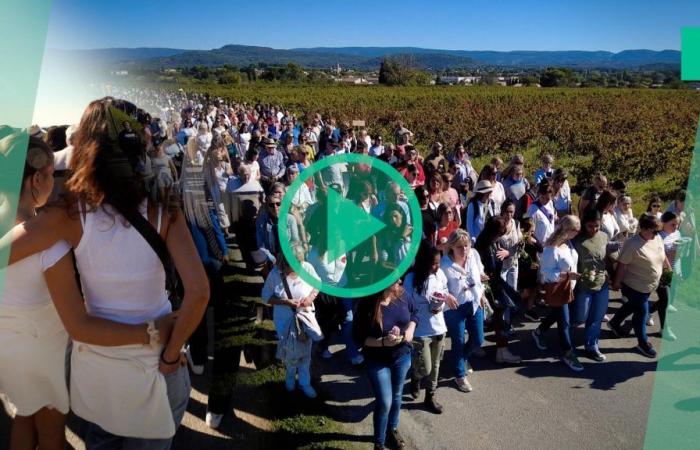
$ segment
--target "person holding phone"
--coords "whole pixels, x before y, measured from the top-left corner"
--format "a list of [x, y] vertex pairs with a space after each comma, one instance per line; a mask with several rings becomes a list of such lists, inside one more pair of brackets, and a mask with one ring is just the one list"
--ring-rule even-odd
[[457, 301], [448, 291], [448, 284], [446, 276], [440, 267], [441, 251], [424, 241], [419, 249], [413, 270], [405, 277], [405, 296], [412, 296], [419, 320], [419, 325], [414, 333], [411, 381], [409, 393], [414, 400], [418, 399], [422, 380], [429, 377], [429, 385], [426, 389], [425, 405], [428, 410], [436, 414], [442, 414], [443, 408], [435, 398], [438, 382], [438, 374], [444, 349], [445, 337], [447, 330], [443, 310], [448, 308], [453, 309], [457, 307]]
[[[569, 282], [567, 289], [573, 290], [581, 275], [577, 272], [578, 254], [571, 241], [577, 236], [581, 227], [579, 217], [568, 215], [560, 219], [554, 231], [546, 242], [540, 264], [540, 279], [542, 283], [556, 283], [568, 280]], [[582, 371], [583, 367], [579, 361], [573, 349], [570, 332], [570, 319], [568, 303], [558, 306], [550, 305], [550, 312], [532, 333], [535, 344], [540, 350], [546, 350], [547, 345], [544, 333], [556, 322], [558, 327], [560, 344], [563, 352], [562, 361], [573, 371]]]
[[396, 449], [405, 448], [405, 443], [398, 431], [399, 419], [404, 381], [411, 366], [411, 356], [413, 336], [419, 321], [416, 309], [411, 296], [404, 296], [401, 281], [397, 281], [379, 293], [359, 300], [357, 309], [356, 322], [353, 332], [356, 343], [363, 347], [363, 354], [365, 358], [366, 372], [375, 396], [375, 402], [373, 419], [374, 433], [374, 450], [386, 449], [385, 443]]

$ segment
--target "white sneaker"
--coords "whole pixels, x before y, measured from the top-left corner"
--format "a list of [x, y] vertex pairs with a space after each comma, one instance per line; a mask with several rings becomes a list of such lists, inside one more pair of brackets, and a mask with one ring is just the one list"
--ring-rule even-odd
[[194, 375], [202, 375], [204, 372], [204, 365], [200, 365], [194, 364], [192, 357], [191, 356], [190, 347], [189, 344], [186, 348], [186, 357], [191, 370]]
[[459, 378], [455, 378], [455, 382], [457, 385], [457, 387], [460, 391], [465, 392], [470, 392], [474, 389], [473, 388], [469, 381], [468, 381], [466, 376]]
[[673, 313], [677, 312], [679, 310], [674, 306], [669, 304], [667, 307], [667, 311]]
[[332, 357], [333, 355], [334, 354], [330, 352], [328, 348], [326, 348], [322, 353], [322, 358], [327, 359], [333, 358]]
[[364, 361], [364, 359], [362, 355], [360, 354], [350, 360], [351, 364], [356, 366], [362, 364]]
[[611, 318], [611, 316], [607, 314], [605, 314], [602, 319], [602, 322], [609, 322]]
[[216, 429], [220, 426], [221, 422], [222, 422], [223, 416], [222, 414], [215, 414], [208, 411], [207, 410], [205, 421], [206, 424], [209, 428]]
[[654, 321], [652, 317], [649, 317], [646, 323], [646, 325], [652, 327], [650, 326], [654, 326]]
[[301, 385], [300, 387], [303, 393], [309, 398], [316, 398], [317, 394], [315, 390], [312, 386], [308, 385]]
[[497, 363], [518, 364], [522, 361], [520, 357], [511, 353], [508, 348], [502, 347], [497, 349], [496, 360]]

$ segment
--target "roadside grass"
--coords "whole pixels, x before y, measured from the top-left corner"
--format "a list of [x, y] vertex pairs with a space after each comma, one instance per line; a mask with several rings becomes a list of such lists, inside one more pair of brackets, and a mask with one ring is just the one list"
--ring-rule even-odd
[[[243, 347], [245, 359], [249, 364], [212, 386], [211, 390], [232, 389], [235, 393], [235, 407], [242, 416], [253, 417], [255, 422], [246, 435], [259, 448], [333, 449], [350, 450], [359, 448], [358, 443], [342, 438], [354, 435], [348, 426], [330, 416], [329, 409], [322, 398], [308, 399], [300, 392], [288, 393], [284, 387], [285, 370], [282, 363], [275, 359], [276, 337], [270, 309], [259, 296], [262, 286], [262, 277], [244, 272], [240, 266], [238, 248], [231, 252], [234, 262], [224, 269], [225, 291], [228, 295], [227, 306], [235, 310], [230, 319], [222, 322], [224, 329], [219, 331], [219, 338], [215, 345]], [[263, 307], [263, 314], [257, 311]]]

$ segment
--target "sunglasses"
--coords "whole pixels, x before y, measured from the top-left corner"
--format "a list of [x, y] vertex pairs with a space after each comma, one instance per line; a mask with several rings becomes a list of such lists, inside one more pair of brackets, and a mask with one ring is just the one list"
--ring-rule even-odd
[[655, 208], [659, 208], [662, 206], [659, 204], [652, 204], [651, 207]]
[[281, 203], [279, 202], [272, 202], [267, 204], [270, 206], [280, 207], [281, 205]]

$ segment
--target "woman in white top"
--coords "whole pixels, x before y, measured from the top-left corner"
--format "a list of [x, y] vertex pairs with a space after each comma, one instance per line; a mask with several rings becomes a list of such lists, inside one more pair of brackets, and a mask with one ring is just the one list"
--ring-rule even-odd
[[507, 284], [517, 291], [519, 254], [521, 247], [522, 235], [519, 224], [514, 218], [516, 210], [515, 204], [510, 198], [503, 202], [500, 213], [506, 224], [506, 231], [504, 235], [500, 237], [499, 243], [501, 247], [509, 252], [509, 256], [503, 260], [502, 267], [501, 276]]
[[535, 238], [540, 244], [544, 246], [546, 242], [554, 231], [557, 218], [554, 206], [551, 200], [553, 192], [549, 179], [544, 179], [538, 186], [538, 198], [530, 207], [527, 213], [528, 217], [532, 218], [535, 225]]
[[209, 124], [205, 121], [201, 121], [198, 127], [198, 131], [195, 137], [196, 146], [198, 153], [205, 154], [210, 147], [212, 142], [213, 137], [211, 132], [209, 130]]
[[501, 182], [497, 180], [497, 173], [495, 167], [490, 164], [486, 164], [482, 169], [480, 173], [479, 180], [485, 180], [489, 181], [493, 189], [490, 197], [494, 204], [494, 210], [497, 212], [501, 211], [502, 204], [506, 199], [505, 190]]
[[[73, 172], [66, 184], [68, 198], [65, 207], [53, 207], [13, 231], [12, 262], [48, 248], [64, 239], [74, 248], [88, 312], [92, 315], [124, 324], [139, 324], [169, 314], [171, 307], [165, 287], [166, 275], [158, 255], [133, 226], [127, 226], [124, 216], [144, 215], [159, 233], [183, 281], [184, 296], [170, 339], [164, 349], [130, 345], [106, 347], [86, 343], [82, 338], [75, 338], [71, 361], [71, 409], [89, 423], [86, 439], [88, 449], [111, 442], [157, 449], [168, 448], [185, 411], [189, 396], [189, 379], [181, 349], [200, 321], [206, 309], [209, 293], [207, 280], [182, 214], [175, 208], [164, 208], [147, 203], [144, 186], [123, 152], [126, 146], [132, 151], [145, 151], [141, 138], [121, 143], [114, 138], [120, 133], [114, 118], [114, 100], [109, 97], [90, 103], [81, 120], [76, 139], [72, 165]], [[73, 277], [73, 270], [68, 270], [63, 281]], [[109, 389], [105, 389], [105, 380], [109, 380]]]
[[618, 197], [617, 204], [613, 212], [621, 233], [625, 238], [636, 234], [638, 222], [634, 215], [631, 205], [631, 197], [625, 195]]
[[[314, 301], [319, 292], [303, 280], [290, 266], [282, 252], [277, 257], [276, 265], [265, 281], [262, 291], [262, 300], [273, 306], [273, 319], [279, 340], [278, 347], [284, 349], [291, 327], [295, 326], [295, 315], [300, 312], [314, 314]], [[315, 398], [317, 394], [311, 385], [310, 367], [312, 350], [312, 338], [299, 342], [303, 349], [292, 354], [285, 352], [283, 360], [286, 367], [285, 387], [289, 392], [294, 391], [296, 384], [296, 377], [298, 372], [299, 385], [304, 394], [310, 398]], [[303, 248], [296, 243], [292, 243], [292, 248], [298, 261], [307, 273], [316, 278], [317, 274], [312, 265], [303, 260], [304, 254]]]
[[436, 414], [442, 414], [443, 408], [435, 398], [438, 382], [438, 375], [444, 347], [445, 337], [447, 330], [443, 313], [446, 307], [452, 309], [457, 307], [456, 299], [448, 291], [447, 279], [440, 267], [441, 252], [427, 242], [423, 242], [418, 251], [413, 269], [406, 277], [404, 281], [405, 295], [411, 296], [419, 319], [413, 338], [413, 346], [411, 382], [409, 394], [415, 399], [419, 397], [421, 381], [428, 376], [429, 385], [426, 389], [425, 404], [428, 410]]
[[600, 195], [596, 203], [595, 207], [600, 213], [602, 218], [601, 223], [601, 231], [606, 233], [610, 242], [614, 242], [618, 240], [621, 229], [613, 213], [616, 201], [614, 194], [608, 190], [604, 190]]
[[[445, 319], [452, 345], [451, 358], [450, 362], [455, 373], [455, 382], [459, 390], [463, 392], [469, 392], [473, 389], [467, 378], [467, 372], [464, 360], [471, 356], [482, 358], [485, 354], [481, 347], [484, 343], [483, 316], [484, 295], [485, 289], [483, 282], [488, 279], [486, 275], [478, 252], [471, 247], [471, 240], [469, 234], [461, 228], [451, 234], [447, 243], [447, 252], [441, 260], [441, 267], [446, 276], [448, 283], [448, 292], [456, 298], [458, 306], [454, 309], [445, 311]], [[465, 329], [469, 336], [469, 341], [465, 346]]]
[[[70, 408], [65, 375], [65, 358], [69, 333], [73, 339], [104, 346], [135, 344], [159, 346], [161, 342], [167, 342], [172, 326], [172, 319], [169, 315], [149, 324], [124, 325], [95, 317], [88, 316], [75, 280], [70, 245], [64, 241], [58, 241], [47, 249], [20, 259], [13, 253], [10, 267], [0, 270], [0, 276], [6, 280], [0, 301], [0, 388], [8, 411], [14, 416], [10, 449], [30, 448], [57, 449], [65, 447], [65, 416]], [[21, 227], [36, 216], [36, 208], [44, 205], [53, 189], [53, 154], [42, 140], [31, 137], [23, 173], [16, 223]], [[21, 139], [11, 136], [5, 142], [10, 142], [10, 151], [18, 153]]]
[[[554, 232], [547, 241], [540, 262], [540, 280], [543, 284], [570, 281], [568, 288], [573, 292], [576, 282], [581, 277], [577, 271], [578, 255], [571, 241], [580, 232], [580, 221], [577, 216], [569, 215], [560, 219]], [[560, 344], [563, 352], [562, 360], [572, 371], [582, 371], [583, 367], [575, 354], [570, 335], [570, 320], [568, 303], [561, 306], [550, 306], [551, 310], [532, 334], [536, 346], [541, 350], [547, 349], [544, 333], [556, 322], [558, 328]]]

